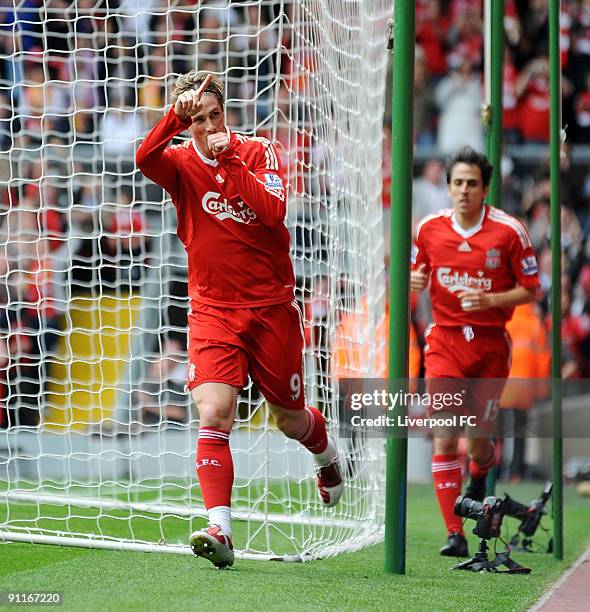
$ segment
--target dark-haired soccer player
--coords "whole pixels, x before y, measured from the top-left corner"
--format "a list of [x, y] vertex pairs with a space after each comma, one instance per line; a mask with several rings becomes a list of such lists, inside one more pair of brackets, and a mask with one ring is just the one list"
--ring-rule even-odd
[[[453, 208], [428, 216], [419, 224], [412, 255], [411, 290], [422, 292], [429, 284], [434, 323], [427, 329], [424, 356], [427, 382], [430, 388], [436, 388], [436, 379], [506, 379], [509, 371], [511, 347], [505, 324], [511, 318], [514, 306], [534, 301], [539, 283], [536, 258], [527, 232], [521, 223], [510, 215], [484, 204], [489, 188], [493, 168], [483, 155], [466, 146], [448, 161], [447, 180]], [[435, 435], [432, 469], [436, 494], [447, 529], [448, 539], [440, 554], [447, 556], [469, 556], [462, 528], [462, 519], [454, 515], [454, 502], [461, 493], [462, 482], [461, 467], [457, 458], [458, 436], [453, 433], [446, 436]], [[470, 479], [465, 495], [478, 500], [484, 499], [486, 474], [495, 462], [495, 449], [488, 436], [476, 434], [467, 438]], [[475, 415], [481, 429], [494, 420], [502, 385], [497, 385], [494, 397], [489, 397], [490, 385], [483, 391], [474, 383], [465, 399], [469, 413]]]
[[[210, 526], [189, 536], [194, 554], [207, 558], [218, 567], [232, 566], [234, 560], [230, 510], [234, 468], [228, 439], [235, 415], [237, 395], [250, 375], [267, 400], [280, 430], [287, 436], [297, 440], [313, 453], [318, 472], [318, 486], [324, 506], [336, 505], [344, 489], [335, 443], [327, 436], [324, 418], [316, 408], [305, 406], [302, 375], [303, 340], [301, 315], [294, 297], [294, 275], [289, 253], [290, 237], [284, 223], [286, 208], [286, 193], [281, 165], [273, 146], [267, 139], [237, 135], [225, 126], [223, 83], [210, 73], [192, 71], [179, 77], [173, 95], [173, 107], [151, 131], [137, 151], [137, 164], [144, 174], [169, 192], [179, 217], [177, 232], [187, 251], [189, 295], [191, 299], [188, 384], [200, 415], [196, 467]], [[187, 129], [193, 138], [182, 145], [168, 146], [169, 140]]]

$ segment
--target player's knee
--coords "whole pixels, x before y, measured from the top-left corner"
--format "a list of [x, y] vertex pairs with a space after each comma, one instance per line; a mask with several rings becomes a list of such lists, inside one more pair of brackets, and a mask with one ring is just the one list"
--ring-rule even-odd
[[231, 428], [232, 421], [231, 408], [218, 403], [202, 401], [197, 403], [197, 407], [199, 415], [200, 427], [210, 427], [225, 430]]
[[301, 436], [302, 432], [306, 425], [306, 420], [302, 418], [303, 416], [302, 411], [294, 411], [292, 412], [282, 412], [278, 414], [275, 413], [275, 418], [278, 429], [287, 437], [297, 439]]
[[471, 448], [468, 448], [468, 452], [469, 458], [479, 464], [483, 464], [490, 460], [490, 453], [491, 455], [490, 445], [489, 441], [485, 440], [482, 442], [478, 441], [479, 443], [471, 445]]
[[435, 454], [451, 455], [457, 453], [457, 449], [458, 443], [457, 439], [453, 438], [438, 438], [434, 437], [434, 448]]

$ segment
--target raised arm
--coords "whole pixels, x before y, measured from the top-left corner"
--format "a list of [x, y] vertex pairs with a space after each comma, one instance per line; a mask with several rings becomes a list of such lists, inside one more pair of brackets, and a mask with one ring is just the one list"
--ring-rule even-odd
[[167, 148], [168, 144], [172, 138], [186, 129], [190, 124], [190, 120], [182, 121], [176, 114], [173, 107], [169, 112], [160, 120], [148, 134], [137, 150], [136, 161], [138, 167], [144, 175], [162, 187], [172, 196], [176, 194], [177, 176], [177, 168], [173, 151]]
[[136, 160], [138, 167], [144, 175], [160, 185], [174, 197], [176, 191], [177, 170], [173, 148], [168, 150], [167, 146], [171, 139], [188, 128], [191, 124], [192, 119], [201, 109], [201, 96], [211, 80], [211, 76], [208, 76], [198, 89], [186, 91], [180, 95], [171, 109], [154, 127], [147, 135], [137, 151]]

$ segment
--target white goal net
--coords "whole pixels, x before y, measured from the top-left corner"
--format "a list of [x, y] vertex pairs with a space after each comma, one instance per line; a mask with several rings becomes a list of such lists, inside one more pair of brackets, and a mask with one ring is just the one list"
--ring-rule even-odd
[[187, 257], [175, 234], [176, 216], [166, 193], [139, 174], [133, 157], [140, 141], [165, 111], [176, 76], [195, 67], [213, 72], [224, 78], [227, 94], [226, 122], [237, 131], [275, 141], [289, 181], [288, 225], [297, 282], [296, 297], [306, 317], [305, 384], [307, 401], [324, 412], [346, 462], [347, 484], [341, 503], [330, 511], [321, 508], [309, 453], [276, 431], [261, 395], [251, 384], [241, 394], [231, 440], [236, 476], [232, 499], [235, 545], [242, 557], [300, 559], [322, 557], [372, 544], [383, 536], [384, 440], [346, 439], [338, 426], [338, 375], [373, 377], [382, 373], [385, 338], [375, 332], [383, 322], [385, 299], [381, 197], [382, 128], [387, 58], [385, 31], [392, 4], [385, 0], [259, 0], [195, 2], [184, 0], [65, 1], [26, 2], [0, 3], [0, 297], [2, 301], [0, 349], [0, 540], [188, 553], [187, 536], [207, 522], [195, 473], [196, 413], [183, 389], [186, 376]]

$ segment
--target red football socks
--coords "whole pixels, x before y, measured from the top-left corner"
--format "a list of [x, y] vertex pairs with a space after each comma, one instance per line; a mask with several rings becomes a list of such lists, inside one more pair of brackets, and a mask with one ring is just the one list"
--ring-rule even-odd
[[204, 503], [206, 509], [222, 506], [231, 506], [231, 493], [234, 476], [233, 462], [229, 444], [229, 432], [210, 427], [200, 427], [198, 436], [196, 468]]
[[313, 454], [319, 454], [324, 452], [327, 448], [328, 442], [326, 427], [324, 418], [320, 411], [313, 407], [305, 407], [305, 411], [308, 417], [308, 424], [306, 430], [298, 441]]
[[434, 455], [432, 461], [432, 471], [435, 491], [447, 530], [448, 534], [455, 533], [463, 535], [462, 518], [454, 515], [454, 507], [457, 497], [461, 495], [462, 481], [461, 467], [455, 454], [444, 455]]
[[488, 458], [482, 465], [472, 460], [469, 463], [469, 471], [471, 476], [476, 479], [480, 479], [485, 477], [490, 469], [494, 466], [496, 457], [495, 447], [494, 443], [490, 441], [489, 446], [488, 454]]

